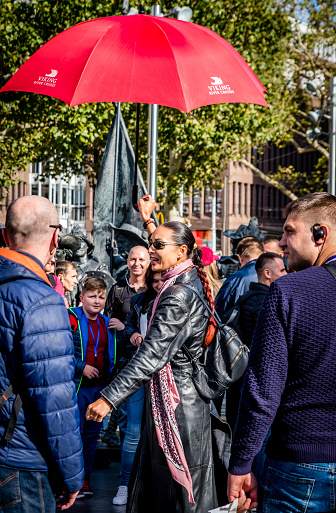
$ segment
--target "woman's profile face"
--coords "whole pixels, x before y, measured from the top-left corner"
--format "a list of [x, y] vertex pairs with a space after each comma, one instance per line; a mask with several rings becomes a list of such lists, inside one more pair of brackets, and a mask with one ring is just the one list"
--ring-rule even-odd
[[183, 250], [184, 246], [177, 245], [173, 239], [174, 232], [169, 228], [167, 228], [162, 225], [155, 229], [155, 230], [150, 237], [151, 242], [169, 242], [163, 249], [155, 249], [152, 243], [149, 247], [149, 252], [152, 269], [155, 273], [160, 273], [186, 260], [186, 251]]
[[163, 283], [163, 281], [161, 277], [161, 273], [156, 272], [153, 274], [152, 283], [152, 288], [156, 291], [154, 292], [159, 293], [160, 290]]
[[65, 292], [72, 292], [74, 288], [75, 284], [77, 284], [78, 283], [77, 278], [77, 270], [71, 267], [69, 267], [67, 271], [62, 276], [62, 284]]

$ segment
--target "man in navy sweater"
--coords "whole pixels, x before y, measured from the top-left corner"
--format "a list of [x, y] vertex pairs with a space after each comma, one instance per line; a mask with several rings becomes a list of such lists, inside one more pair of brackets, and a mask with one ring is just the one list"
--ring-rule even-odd
[[[252, 343], [250, 357], [245, 379], [237, 424], [234, 435], [229, 469], [228, 494], [230, 502], [239, 497], [239, 511], [256, 507], [259, 500], [258, 511], [273, 513], [306, 512], [317, 513], [332, 512], [336, 506], [334, 479], [336, 471], [336, 401], [335, 396], [336, 374], [336, 282], [331, 272], [321, 265], [326, 264], [336, 271], [336, 197], [326, 193], [313, 193], [292, 202], [284, 209], [284, 234], [280, 242], [288, 259], [289, 268], [298, 272], [279, 278], [271, 286], [259, 315]], [[252, 462], [272, 424], [271, 434], [266, 447], [267, 463], [259, 491], [251, 469]]]

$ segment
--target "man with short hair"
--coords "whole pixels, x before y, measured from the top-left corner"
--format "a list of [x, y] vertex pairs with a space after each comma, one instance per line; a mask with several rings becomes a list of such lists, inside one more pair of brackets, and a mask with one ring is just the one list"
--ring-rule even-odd
[[78, 411], [75, 387], [72, 381], [75, 365], [69, 319], [63, 299], [52, 287], [44, 271], [44, 266], [54, 258], [60, 229], [56, 208], [45, 197], [27, 196], [16, 200], [8, 207], [4, 237], [8, 248], [0, 250], [0, 389], [2, 405], [0, 417], [0, 463], [1, 507], [14, 513], [34, 512], [55, 513], [55, 500], [48, 479], [48, 471], [60, 480], [60, 484], [66, 492], [62, 502], [62, 509], [66, 509], [72, 505], [83, 482], [84, 473]]
[[276, 253], [282, 257], [283, 257], [284, 253], [282, 248], [281, 248], [279, 239], [276, 237], [270, 236], [266, 236], [263, 242], [262, 241], [263, 247], [265, 252], [272, 252]]
[[[229, 469], [228, 494], [230, 502], [238, 496], [240, 508], [245, 510], [256, 506], [259, 499], [258, 511], [269, 511], [273, 513], [286, 513], [302, 510], [323, 513], [335, 510], [334, 476], [336, 459], [336, 408], [335, 393], [336, 371], [336, 317], [335, 313], [336, 295], [336, 282], [333, 274], [336, 270], [336, 197], [327, 193], [313, 193], [292, 202], [284, 209], [284, 234], [280, 242], [291, 269], [299, 271], [283, 277], [272, 284], [261, 309], [253, 339], [233, 442]], [[266, 447], [266, 485], [257, 498], [257, 483], [251, 471], [252, 462], [272, 424], [272, 431]]]
[[249, 284], [249, 289], [246, 293], [239, 297], [238, 302], [240, 306], [240, 317], [239, 322], [241, 329], [242, 339], [244, 343], [250, 348], [255, 327], [257, 322], [258, 316], [264, 300], [271, 284], [278, 278], [287, 274], [282, 258], [279, 254], [270, 252], [260, 254], [255, 264], [255, 268], [258, 279], [257, 283], [253, 282]]
[[256, 260], [264, 250], [261, 242], [254, 237], [246, 237], [239, 242], [237, 246], [237, 255], [241, 266], [240, 270], [235, 272], [226, 279], [216, 297], [216, 309], [221, 317], [222, 315], [234, 306], [240, 295], [244, 294], [249, 288], [250, 282], [257, 282], [257, 275], [255, 269]]

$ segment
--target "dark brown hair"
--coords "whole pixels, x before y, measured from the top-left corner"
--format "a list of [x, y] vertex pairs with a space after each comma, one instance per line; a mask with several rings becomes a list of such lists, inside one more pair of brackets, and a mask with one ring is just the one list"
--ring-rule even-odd
[[73, 263], [67, 260], [62, 260], [60, 261], [56, 261], [55, 266], [55, 272], [56, 276], [59, 276], [60, 274], [64, 275], [65, 274], [72, 268], [72, 269], [76, 269], [76, 265]]
[[144, 299], [142, 306], [142, 313], [146, 313], [148, 309], [149, 303], [155, 298], [157, 294], [155, 290], [153, 289], [152, 284], [152, 283], [154, 272], [151, 267], [151, 265], [150, 264], [146, 271], [145, 276], [145, 281], [147, 288], [146, 292], [143, 294], [145, 294]]
[[[202, 257], [202, 252], [201, 248], [197, 246], [195, 248], [195, 239], [190, 229], [183, 223], [175, 221], [167, 222], [161, 225], [172, 230], [172, 239], [179, 245], [187, 245], [187, 256], [192, 259], [192, 261], [197, 271], [198, 276], [202, 284], [204, 294], [209, 303], [212, 312], [214, 312], [214, 301], [207, 276], [204, 270], [204, 265], [201, 259]], [[209, 345], [213, 339], [216, 331], [216, 324], [213, 317], [210, 318], [205, 338], [205, 346]]]
[[313, 226], [316, 223], [322, 223], [326, 222], [330, 223], [330, 227], [336, 226], [336, 197], [326, 192], [315, 192], [299, 198], [289, 203], [285, 208], [283, 212], [283, 216], [286, 220], [289, 215], [297, 215], [303, 218]]
[[262, 275], [263, 270], [272, 263], [273, 263], [275, 259], [280, 259], [283, 263], [283, 261], [282, 257], [278, 254], [273, 252], [265, 252], [260, 255], [257, 260], [255, 264], [255, 269], [259, 279]]

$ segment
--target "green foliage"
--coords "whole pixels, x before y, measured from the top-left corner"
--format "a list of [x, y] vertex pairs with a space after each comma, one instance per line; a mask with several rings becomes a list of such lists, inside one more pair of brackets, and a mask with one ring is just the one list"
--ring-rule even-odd
[[[291, 23], [291, 39], [288, 54], [288, 66], [287, 77], [290, 100], [291, 114], [294, 120], [288, 135], [300, 153], [307, 153], [315, 150], [321, 155], [315, 167], [300, 174], [295, 170], [276, 170], [272, 175], [288, 188], [299, 195], [324, 190], [328, 171], [329, 152], [328, 129], [328, 124], [325, 117], [321, 117], [315, 126], [308, 118], [308, 112], [312, 110], [321, 109], [324, 115], [329, 113], [328, 101], [330, 77], [335, 75], [335, 65], [332, 61], [335, 57], [336, 7], [335, 2], [320, 0], [295, 0], [291, 2], [283, 0], [281, 8], [287, 14]], [[307, 136], [306, 131], [315, 127], [322, 129], [322, 135], [314, 141]], [[308, 81], [313, 82], [317, 88], [315, 93], [310, 92], [306, 86]]]
[[[289, 140], [295, 112], [291, 104], [291, 93], [284, 78], [286, 70], [291, 33], [289, 22], [277, 0], [236, 0], [224, 1], [190, 0], [183, 3], [193, 8], [193, 22], [211, 28], [231, 43], [250, 65], [268, 91], [269, 110], [263, 107], [241, 104], [225, 104], [200, 108], [187, 115], [175, 110], [162, 107], [159, 112], [159, 157], [158, 161], [159, 185], [163, 195], [168, 191], [171, 202], [175, 200], [181, 185], [197, 187], [209, 183], [216, 187], [220, 186], [220, 172], [230, 159], [238, 159], [251, 146], [262, 146], [266, 141], [275, 143]], [[67, 175], [80, 172], [83, 164], [91, 179], [97, 175], [114, 112], [113, 104], [91, 104], [70, 108], [58, 100], [40, 95], [17, 93], [4, 93], [0, 99], [0, 187], [7, 187], [15, 177], [14, 169], [23, 169], [28, 162], [51, 160], [45, 169], [46, 173]], [[0, 85], [4, 84], [29, 56], [54, 35], [79, 22], [98, 17], [121, 14], [121, 2], [89, 0], [48, 1], [34, 0], [28, 2], [3, 0], [0, 6]], [[139, 167], [145, 171], [147, 154], [147, 107], [142, 106]], [[135, 106], [123, 103], [122, 110], [133, 143], [135, 127]], [[162, 10], [166, 12], [172, 7], [171, 2], [161, 1]], [[150, 6], [146, 5], [146, 13], [150, 13]]]
[[280, 165], [277, 172], [271, 174], [270, 176], [276, 180], [297, 196], [299, 197], [314, 192], [321, 192], [325, 191], [325, 182], [327, 177], [328, 169], [326, 158], [322, 155], [312, 170], [308, 171], [299, 172], [291, 165], [285, 168]]

